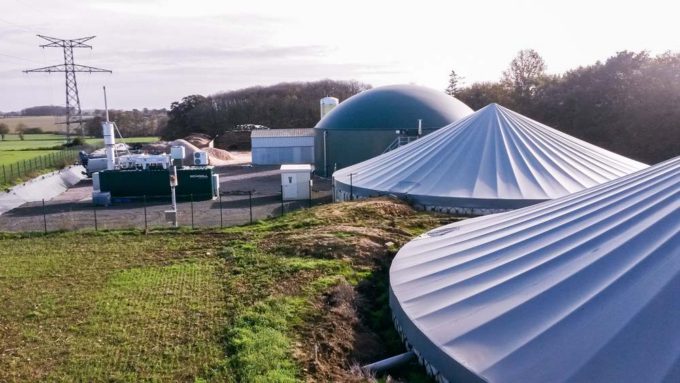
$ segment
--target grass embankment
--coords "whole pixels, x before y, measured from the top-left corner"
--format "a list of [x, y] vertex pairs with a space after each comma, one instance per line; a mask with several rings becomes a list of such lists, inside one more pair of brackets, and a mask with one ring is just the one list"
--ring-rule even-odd
[[[442, 223], [442, 218], [412, 211], [409, 207], [387, 200], [375, 200], [322, 206], [251, 225], [215, 231], [153, 231], [146, 235], [138, 231], [62, 233], [43, 235], [5, 235], [0, 246], [0, 381], [216, 381], [241, 382], [348, 381], [366, 380], [350, 370], [354, 364], [372, 361], [403, 350], [391, 323], [387, 301], [386, 268], [396, 248], [415, 235]], [[407, 370], [409, 381], [424, 379], [417, 369]]]

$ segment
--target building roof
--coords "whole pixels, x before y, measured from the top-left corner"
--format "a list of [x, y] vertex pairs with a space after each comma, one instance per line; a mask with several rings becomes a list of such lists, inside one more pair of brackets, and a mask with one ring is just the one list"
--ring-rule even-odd
[[314, 130], [310, 128], [302, 128], [300, 129], [260, 129], [252, 130], [251, 134], [251, 138], [288, 137], [314, 137]]
[[436, 229], [408, 243], [397, 254], [390, 268], [390, 304], [401, 332], [428, 365], [452, 382], [680, 382], [680, 187], [680, 157], [671, 160], [593, 188], [555, 200], [511, 212], [470, 219]]
[[348, 184], [349, 174], [353, 174], [353, 187], [359, 190], [372, 190], [384, 193], [407, 194], [413, 198], [436, 199], [438, 204], [449, 203], [454, 206], [477, 207], [492, 206], [499, 209], [521, 207], [541, 201], [559, 197], [597, 185], [647, 167], [647, 165], [619, 155], [570, 136], [496, 104], [491, 104], [467, 117], [402, 147], [374, 158], [335, 172], [336, 183]]
[[280, 170], [284, 171], [311, 172], [314, 170], [313, 166], [310, 164], [285, 164], [281, 165]]
[[466, 116], [474, 111], [460, 101], [440, 91], [416, 85], [394, 85], [380, 87], [365, 91], [351, 97], [341, 103], [319, 121], [315, 128], [320, 129], [345, 130], [394, 130], [417, 129], [418, 125], [418, 119], [422, 119], [422, 126], [427, 129], [434, 129], [439, 128]]

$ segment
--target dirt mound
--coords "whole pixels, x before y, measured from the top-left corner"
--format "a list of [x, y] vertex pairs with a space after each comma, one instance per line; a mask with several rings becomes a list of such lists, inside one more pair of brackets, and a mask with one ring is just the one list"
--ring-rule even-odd
[[201, 133], [193, 133], [188, 136], [184, 138], [184, 140], [201, 149], [207, 148], [212, 140], [211, 136]]
[[405, 202], [393, 198], [385, 197], [360, 200], [347, 203], [337, 203], [325, 205], [317, 209], [315, 213], [315, 217], [330, 223], [358, 222], [371, 221], [392, 221], [400, 218], [412, 216], [416, 213], [414, 209]]
[[229, 164], [226, 162], [232, 159], [230, 153], [222, 149], [210, 148], [201, 149], [195, 145], [183, 139], [179, 139], [169, 142], [163, 141], [145, 145], [142, 149], [152, 153], [169, 153], [172, 146], [183, 146], [185, 149], [185, 157], [183, 164], [188, 166], [193, 165], [193, 155], [195, 152], [203, 150], [208, 152], [210, 164], [216, 166]]
[[371, 263], [377, 259], [383, 258], [396, 243], [400, 243], [410, 238], [409, 234], [399, 229], [386, 227], [378, 228], [355, 227], [344, 225], [333, 225], [328, 227], [320, 227], [309, 229], [303, 232], [297, 231], [277, 233], [271, 236], [266, 242], [267, 250], [292, 256], [301, 256], [326, 259], [345, 259], [357, 264]]

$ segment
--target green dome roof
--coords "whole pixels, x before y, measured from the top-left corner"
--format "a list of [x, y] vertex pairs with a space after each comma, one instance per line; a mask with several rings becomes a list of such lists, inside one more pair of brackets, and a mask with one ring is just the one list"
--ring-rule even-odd
[[342, 102], [316, 124], [315, 128], [333, 130], [397, 130], [417, 128], [418, 119], [423, 119], [422, 127], [428, 129], [443, 127], [472, 113], [474, 111], [462, 102], [442, 92], [421, 86], [409, 85], [394, 85], [375, 88], [355, 95]]

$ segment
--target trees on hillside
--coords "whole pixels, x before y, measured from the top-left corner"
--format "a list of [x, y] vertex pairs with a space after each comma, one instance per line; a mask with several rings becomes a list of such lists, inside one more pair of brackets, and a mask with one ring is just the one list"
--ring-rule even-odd
[[41, 116], [62, 115], [66, 115], [66, 107], [49, 105], [47, 106], [37, 106], [31, 107], [21, 110], [21, 116]]
[[[166, 125], [167, 119], [167, 113], [164, 109], [158, 110], [146, 108], [142, 110], [134, 109], [132, 111], [114, 110], [109, 110], [109, 116], [110, 120], [115, 122], [123, 137], [156, 136], [160, 134], [160, 127]], [[101, 124], [104, 120], [105, 111], [99, 110], [94, 111], [95, 117], [89, 120], [85, 124], [85, 133], [90, 136], [101, 137], [102, 133], [102, 129]]]
[[650, 163], [655, 163], [680, 154], [680, 65], [680, 54], [666, 53], [652, 58], [647, 52], [620, 52], [607, 60], [572, 70], [560, 75], [545, 75], [545, 64], [538, 54], [522, 51], [512, 62], [500, 81], [491, 83], [475, 83], [460, 90], [458, 97], [474, 109], [478, 109], [492, 102], [496, 102], [569, 134], [626, 156]]
[[221, 93], [207, 97], [199, 95], [192, 95], [172, 104], [167, 125], [162, 130], [162, 138], [167, 139], [181, 138], [191, 133], [204, 133], [215, 136], [227, 131], [235, 130], [243, 126], [263, 125], [272, 128], [311, 128], [318, 122], [319, 110], [319, 100], [326, 96], [333, 96], [343, 100], [371, 87], [356, 81], [343, 81], [323, 80], [314, 82], [284, 83], [265, 87], [259, 86]]

